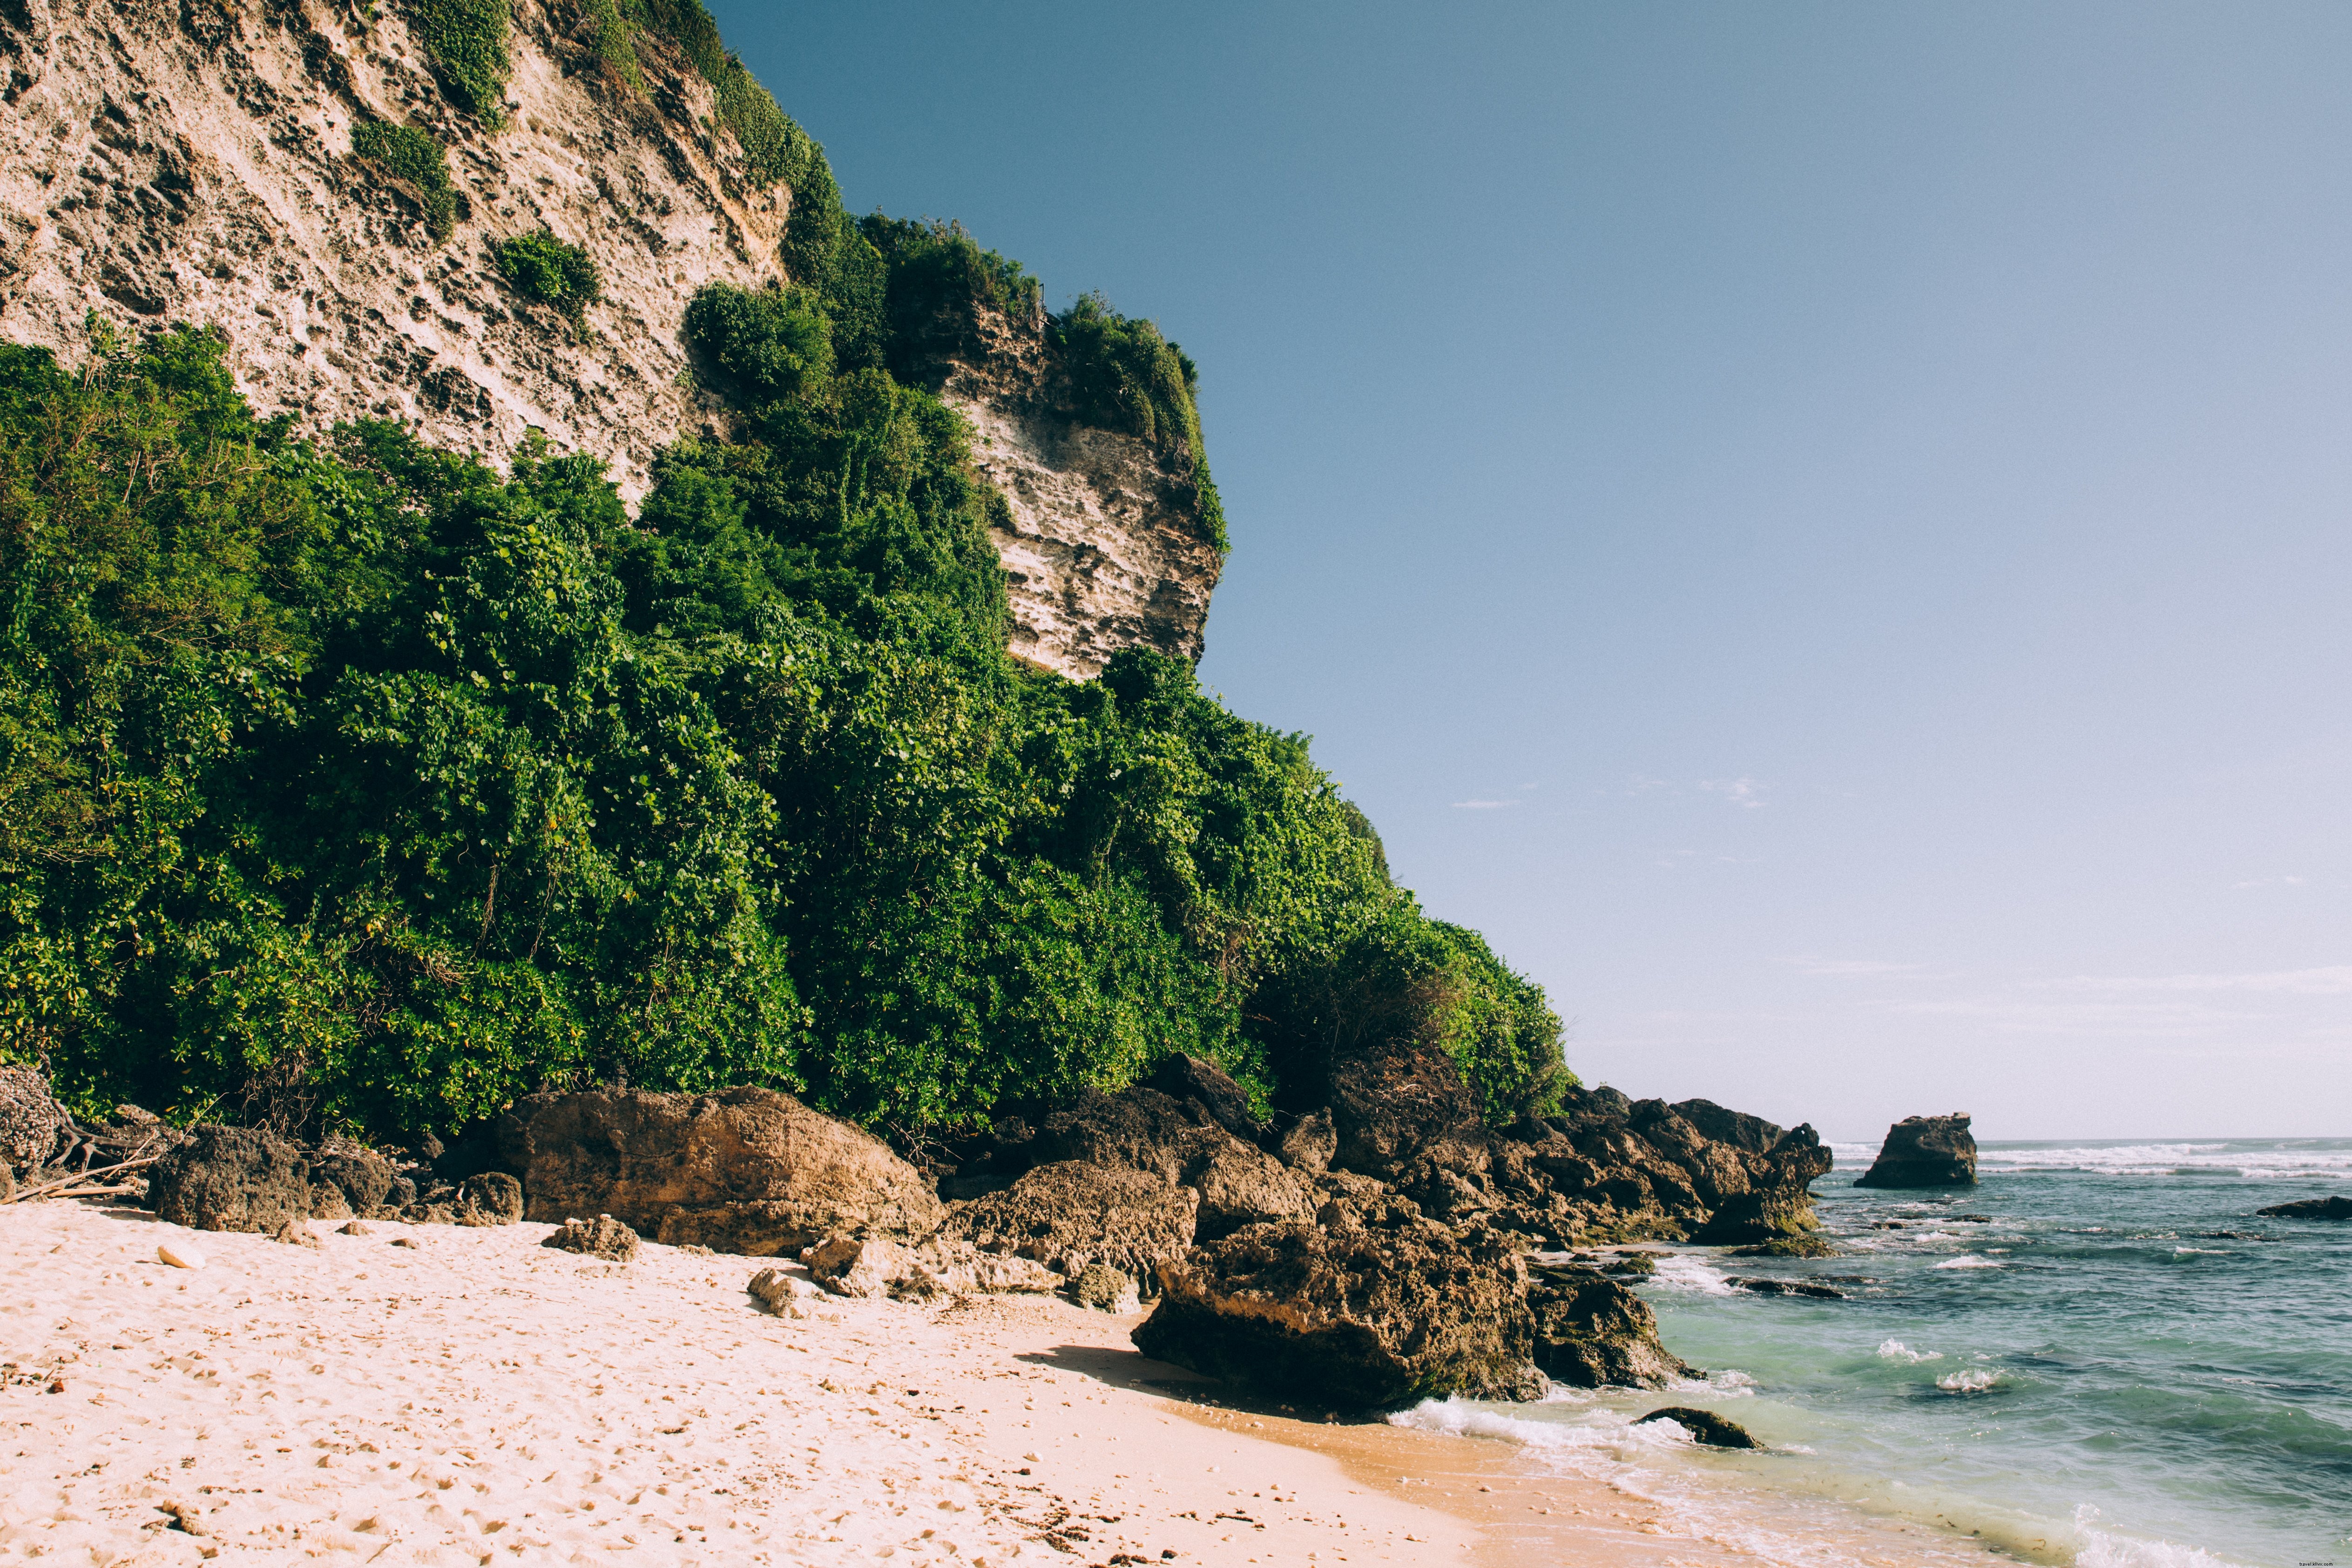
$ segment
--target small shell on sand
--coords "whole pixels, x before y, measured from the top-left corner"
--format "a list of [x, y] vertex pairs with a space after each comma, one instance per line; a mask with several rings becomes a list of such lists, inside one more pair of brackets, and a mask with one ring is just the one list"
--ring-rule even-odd
[[191, 1244], [184, 1240], [163, 1242], [158, 1248], [158, 1258], [163, 1263], [176, 1268], [199, 1270], [206, 1266], [204, 1254]]

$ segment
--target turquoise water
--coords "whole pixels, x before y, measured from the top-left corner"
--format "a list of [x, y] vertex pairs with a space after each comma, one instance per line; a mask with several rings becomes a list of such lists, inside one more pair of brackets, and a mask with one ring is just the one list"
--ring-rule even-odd
[[[1953, 1194], [1878, 1193], [1851, 1186], [1874, 1150], [1839, 1144], [1837, 1169], [1814, 1185], [1833, 1258], [1799, 1262], [1729, 1258], [1718, 1249], [1675, 1247], [1644, 1289], [1670, 1350], [1712, 1373], [1707, 1382], [1658, 1394], [1571, 1395], [1535, 1406], [1431, 1403], [1400, 1422], [1523, 1444], [1531, 1461], [1600, 1477], [1654, 1502], [1675, 1531], [1734, 1541], [1769, 1561], [1812, 1563], [1883, 1560], [1895, 1546], [1913, 1556], [1981, 1559], [1987, 1550], [2036, 1563], [2093, 1568], [2182, 1568], [2216, 1563], [2352, 1568], [2352, 1224], [2254, 1218], [2258, 1206], [2352, 1189], [2352, 1140], [1984, 1144], [1979, 1187]], [[1629, 1419], [1667, 1402], [1703, 1405], [1739, 1420], [1774, 1449], [1759, 1456], [1695, 1451], [1675, 1428]], [[1847, 1300], [1755, 1295], [1727, 1282], [1748, 1278], [1832, 1279]]]

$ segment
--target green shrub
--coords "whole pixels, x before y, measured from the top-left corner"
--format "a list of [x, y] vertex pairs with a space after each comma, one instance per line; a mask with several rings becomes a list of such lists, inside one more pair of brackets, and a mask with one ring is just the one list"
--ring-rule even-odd
[[643, 70], [635, 49], [636, 22], [623, 12], [614, 0], [584, 0], [587, 16], [594, 23], [595, 34], [593, 47], [598, 61], [610, 77], [634, 91], [644, 90]]
[[504, 122], [504, 93], [510, 75], [510, 22], [509, 0], [410, 0], [407, 13], [411, 29], [424, 44], [455, 100], [494, 129]]
[[1175, 460], [1196, 486], [1204, 534], [1221, 552], [1229, 548], [1220, 499], [1208, 472], [1197, 411], [1197, 366], [1177, 345], [1163, 339], [1155, 322], [1122, 317], [1097, 293], [1089, 293], [1053, 319], [1048, 335], [1060, 351], [1083, 416], [1098, 425], [1139, 436]]
[[457, 197], [450, 179], [446, 153], [440, 142], [425, 131], [379, 121], [356, 123], [352, 130], [352, 153], [373, 163], [418, 191], [429, 228], [436, 239], [446, 240], [454, 229]]
[[551, 306], [577, 321], [589, 305], [601, 299], [601, 283], [593, 261], [583, 248], [560, 240], [550, 228], [546, 227], [506, 240], [494, 247], [495, 263], [511, 286], [526, 299]]
[[684, 331], [688, 342], [709, 357], [748, 401], [758, 403], [791, 396], [830, 379], [834, 366], [830, 324], [814, 293], [798, 288], [748, 290], [714, 283], [698, 291], [684, 315]]

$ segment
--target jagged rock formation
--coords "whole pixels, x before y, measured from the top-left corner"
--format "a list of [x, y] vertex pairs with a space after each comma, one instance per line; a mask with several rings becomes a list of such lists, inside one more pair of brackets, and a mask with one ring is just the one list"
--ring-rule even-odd
[[[653, 456], [679, 437], [728, 426], [726, 405], [698, 384], [679, 329], [688, 301], [707, 283], [751, 288], [784, 276], [778, 254], [793, 193], [758, 177], [720, 118], [711, 87], [674, 46], [648, 31], [635, 40], [645, 90], [626, 89], [596, 63], [593, 15], [570, 0], [516, 0], [506, 122], [495, 130], [450, 104], [400, 6], [314, 0], [11, 0], [0, 15], [0, 335], [78, 356], [90, 310], [139, 325], [192, 322], [226, 332], [230, 369], [257, 410], [316, 429], [370, 416], [407, 420], [428, 443], [502, 461], [530, 428], [605, 459], [625, 499], [644, 493]], [[971, 421], [980, 466], [1011, 502], [996, 542], [1009, 574], [1016, 655], [1076, 678], [1093, 676], [1117, 648], [1139, 643], [1194, 659], [1222, 558], [1203, 537], [1188, 468], [1141, 439], [1077, 419], [1038, 319], [1009, 325], [999, 316], [961, 338], [938, 363], [940, 395]], [[545, 227], [593, 258], [603, 293], [578, 321], [517, 296], [494, 265], [490, 246]], [[352, 152], [353, 125], [377, 119], [423, 129], [446, 147], [457, 207], [454, 226], [436, 237], [421, 191]]]
[[1892, 1126], [1872, 1167], [1853, 1184], [1862, 1187], [1914, 1188], [1974, 1184], [1977, 1180], [1977, 1151], [1968, 1113], [1954, 1113], [1949, 1116], [1908, 1118]]

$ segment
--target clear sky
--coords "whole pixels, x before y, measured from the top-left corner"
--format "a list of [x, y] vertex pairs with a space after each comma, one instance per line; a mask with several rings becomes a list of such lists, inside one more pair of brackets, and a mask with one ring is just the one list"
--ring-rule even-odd
[[1210, 622], [1202, 678], [1244, 716], [1309, 733], [1433, 913], [1479, 928], [1571, 1018], [1570, 1064], [1637, 1095], [1705, 1096], [1841, 1137], [1873, 1137], [1901, 1114], [1970, 1110], [1980, 1138], [2352, 1134], [2352, 7], [2313, 5], [764, 5], [719, 0], [727, 39], [827, 150], [852, 209], [955, 218], [1044, 279], [1050, 307], [1090, 288], [1160, 325], [1202, 364], [1202, 423], [1235, 544]]

